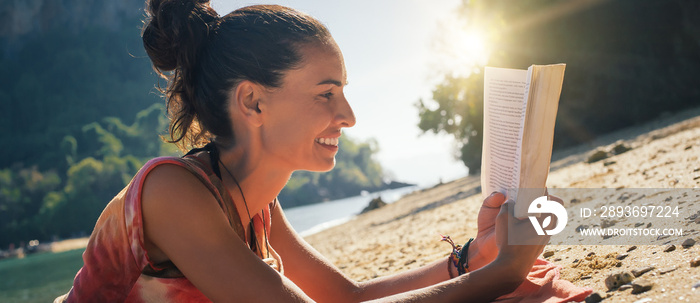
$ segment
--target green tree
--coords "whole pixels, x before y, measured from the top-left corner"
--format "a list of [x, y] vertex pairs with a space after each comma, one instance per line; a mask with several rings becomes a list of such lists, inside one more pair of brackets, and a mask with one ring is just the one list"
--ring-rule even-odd
[[458, 146], [459, 151], [457, 155], [470, 170], [470, 174], [478, 173], [481, 162], [481, 146], [483, 134], [483, 103], [482, 99], [483, 91], [483, 72], [479, 71], [467, 77], [460, 77], [446, 76], [444, 80], [434, 88], [431, 103], [420, 100], [416, 105], [418, 109], [420, 121], [418, 126], [423, 131], [437, 133], [443, 132], [454, 136]]
[[[700, 7], [681, 0], [649, 1], [620, 0], [616, 1], [498, 0], [464, 0], [456, 13], [462, 22], [459, 26], [482, 32], [492, 50], [488, 62], [488, 66], [524, 69], [533, 64], [567, 63], [567, 69], [560, 101], [555, 131], [554, 149], [587, 142], [604, 133], [645, 122], [662, 114], [696, 106], [700, 95], [700, 88], [695, 84], [700, 76], [700, 40], [698, 36]], [[442, 132], [453, 135], [459, 148], [457, 154], [474, 174], [480, 168], [483, 104], [483, 67], [476, 65], [477, 72], [462, 76], [445, 75], [442, 81], [434, 88], [432, 100], [419, 100], [417, 104], [420, 118], [419, 128], [425, 131]], [[456, 41], [462, 37], [447, 37]]]
[[28, 168], [16, 167], [0, 170], [0, 245], [5, 245], [12, 242], [17, 243], [31, 239], [33, 237], [38, 237], [32, 216], [39, 211], [42, 206], [42, 199], [48, 193], [58, 188], [61, 184], [61, 180], [57, 173], [51, 171], [42, 173], [35, 167]]

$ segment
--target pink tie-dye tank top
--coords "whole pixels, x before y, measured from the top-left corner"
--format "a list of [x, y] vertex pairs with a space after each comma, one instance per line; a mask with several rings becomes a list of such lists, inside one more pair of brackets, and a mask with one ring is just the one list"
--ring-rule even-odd
[[[76, 275], [73, 286], [67, 294], [57, 298], [53, 303], [60, 302], [210, 302], [171, 262], [155, 264], [149, 260], [144, 245], [143, 220], [141, 210], [141, 192], [147, 174], [159, 165], [172, 164], [186, 168], [208, 187], [229, 219], [230, 225], [244, 242], [248, 243], [252, 250], [268, 264], [282, 274], [283, 269], [280, 257], [269, 245], [263, 231], [269, 231], [271, 222], [270, 211], [276, 206], [277, 200], [273, 201], [261, 214], [257, 214], [251, 219], [255, 236], [247, 240], [239, 215], [228, 192], [223, 186], [220, 180], [207, 165], [194, 156], [180, 157], [162, 157], [153, 159], [146, 163], [132, 180], [106, 207], [99, 218], [83, 255], [84, 265]], [[266, 245], [254, 245], [255, 241]]]

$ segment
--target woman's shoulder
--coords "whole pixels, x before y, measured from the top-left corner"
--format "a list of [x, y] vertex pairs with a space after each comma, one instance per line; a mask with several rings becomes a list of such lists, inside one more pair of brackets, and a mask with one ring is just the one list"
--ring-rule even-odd
[[137, 186], [133, 192], [138, 196], [140, 207], [144, 210], [154, 207], [160, 209], [174, 206], [180, 203], [179, 207], [193, 207], [192, 202], [199, 201], [208, 198], [216, 200], [218, 192], [209, 178], [208, 175], [198, 163], [196, 159], [189, 158], [169, 157], [159, 157], [150, 160], [143, 166], [136, 177], [136, 181]]
[[208, 192], [208, 186], [202, 182], [208, 179], [208, 175], [198, 163], [196, 159], [165, 156], [156, 158], [150, 160], [143, 166], [139, 172], [140, 181], [144, 191], [152, 187], [156, 189], [176, 192], [188, 188], [200, 188]]
[[160, 166], [167, 164], [172, 164], [175, 166], [179, 166], [184, 168], [187, 164], [187, 160], [185, 158], [173, 156], [162, 156], [160, 157], [152, 158], [145, 163], [140, 170], [139, 173], [146, 174], [150, 173], [150, 171]]
[[144, 164], [135, 177], [138, 183], [142, 184], [148, 179], [164, 179], [173, 182], [190, 180], [189, 176], [192, 175], [196, 177], [201, 181], [208, 179], [208, 173], [200, 160], [194, 157], [185, 157], [163, 156], [161, 157], [153, 158]]

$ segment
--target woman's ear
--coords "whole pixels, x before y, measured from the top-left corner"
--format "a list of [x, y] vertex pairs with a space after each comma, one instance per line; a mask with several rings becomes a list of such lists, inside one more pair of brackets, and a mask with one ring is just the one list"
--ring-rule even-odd
[[244, 80], [236, 86], [233, 93], [230, 98], [229, 109], [233, 112], [239, 113], [242, 118], [248, 123], [253, 126], [258, 127], [262, 125], [262, 111], [260, 108], [260, 102], [262, 97], [263, 99], [264, 90], [262, 86], [249, 80]]

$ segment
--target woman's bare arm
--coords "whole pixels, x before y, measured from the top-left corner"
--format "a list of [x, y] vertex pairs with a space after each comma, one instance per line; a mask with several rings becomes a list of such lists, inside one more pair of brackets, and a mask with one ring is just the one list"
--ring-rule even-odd
[[173, 165], [162, 165], [150, 172], [146, 179], [142, 194], [142, 206], [145, 234], [147, 240], [170, 259], [199, 290], [214, 302], [308, 302], [313, 301], [287, 278], [280, 275], [261, 260], [247, 247], [230, 226], [218, 203], [206, 187], [197, 178], [184, 168]]
[[[432, 286], [375, 300], [378, 302], [461, 302], [465, 301], [474, 302], [490, 302], [500, 296], [514, 291], [524, 280], [544, 246], [549, 240], [549, 236], [538, 236], [529, 226], [530, 222], [526, 220], [520, 220], [514, 217], [512, 212], [514, 201], [508, 201], [501, 206], [496, 218], [495, 237], [498, 254], [494, 261], [481, 268], [445, 282]], [[538, 243], [538, 245], [508, 245], [508, 228], [531, 231], [519, 236], [529, 237], [530, 243]]]
[[[513, 275], [515, 266], [514, 262], [497, 262], [466, 275], [450, 280], [446, 265], [447, 259], [443, 258], [431, 264], [415, 269], [360, 283], [352, 281], [294, 232], [284, 216], [283, 211], [278, 207], [273, 214], [273, 224], [271, 236], [272, 243], [283, 259], [285, 266], [285, 274], [308, 294], [312, 298], [320, 302], [357, 302], [375, 299], [388, 302], [405, 300], [419, 302], [423, 300], [453, 299], [462, 300], [467, 297], [476, 302], [481, 298], [487, 301], [513, 290], [524, 278], [523, 274]], [[501, 195], [497, 204], [499, 209], [505, 198]], [[522, 263], [520, 258], [511, 258], [515, 262]], [[493, 220], [497, 219], [494, 213]]]
[[512, 292], [523, 282], [523, 278], [515, 274], [513, 270], [513, 264], [510, 262], [502, 262], [502, 260], [497, 260], [476, 271], [467, 273], [456, 278], [452, 279], [427, 287], [406, 292], [370, 301], [369, 302], [450, 302], [468, 302], [472, 303], [485, 302], [490, 302], [502, 295]]
[[441, 259], [427, 266], [376, 279], [361, 283], [357, 283], [346, 276], [328, 260], [312, 247], [295, 232], [286, 219], [283, 210], [278, 205], [273, 213], [273, 221], [271, 233], [271, 244], [283, 259], [286, 275], [299, 286], [312, 298], [321, 302], [357, 302], [370, 299], [383, 297], [399, 293], [426, 287], [448, 280], [449, 276], [446, 265], [447, 258]]

